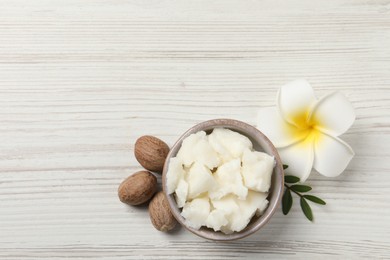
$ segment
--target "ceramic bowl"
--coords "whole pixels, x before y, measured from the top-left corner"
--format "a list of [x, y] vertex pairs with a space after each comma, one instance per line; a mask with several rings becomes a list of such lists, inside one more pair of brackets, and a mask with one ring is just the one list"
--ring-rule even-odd
[[[163, 190], [168, 200], [170, 208], [174, 216], [180, 224], [193, 233], [203, 238], [218, 241], [229, 241], [243, 238], [252, 234], [257, 231], [267, 223], [274, 213], [281, 201], [282, 194], [284, 185], [283, 168], [279, 155], [275, 147], [266, 136], [254, 127], [243, 122], [230, 119], [215, 119], [213, 120], [203, 122], [192, 127], [181, 136], [171, 149], [166, 159], [162, 175]], [[275, 158], [276, 164], [274, 168], [271, 181], [271, 185], [268, 198], [269, 204], [262, 216], [258, 217], [254, 216], [246, 228], [239, 232], [235, 232], [231, 234], [225, 234], [221, 232], [217, 232], [209, 228], [203, 227], [198, 230], [192, 228], [187, 225], [184, 218], [180, 214], [182, 210], [178, 208], [173, 194], [167, 195], [166, 176], [168, 170], [170, 158], [175, 157], [179, 150], [184, 139], [190, 135], [199, 131], [204, 131], [208, 134], [210, 134], [214, 128], [226, 128], [235, 131], [248, 137], [252, 142], [255, 150], [267, 153]]]

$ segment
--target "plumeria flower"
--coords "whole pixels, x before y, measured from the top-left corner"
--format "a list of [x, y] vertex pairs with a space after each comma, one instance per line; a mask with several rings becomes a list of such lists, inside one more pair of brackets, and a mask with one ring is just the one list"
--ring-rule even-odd
[[349, 129], [355, 120], [355, 114], [352, 106], [345, 96], [337, 92], [332, 93], [320, 99], [317, 99], [312, 88], [308, 82], [304, 80], [296, 80], [281, 87], [277, 96], [277, 107], [267, 108], [260, 110], [258, 117], [258, 128], [273, 142], [279, 153], [284, 164], [289, 165], [287, 173], [299, 177], [303, 183], [310, 175], [312, 167], [321, 174], [328, 177], [333, 177], [337, 176], [343, 172], [354, 155], [352, 148], [338, 137]]

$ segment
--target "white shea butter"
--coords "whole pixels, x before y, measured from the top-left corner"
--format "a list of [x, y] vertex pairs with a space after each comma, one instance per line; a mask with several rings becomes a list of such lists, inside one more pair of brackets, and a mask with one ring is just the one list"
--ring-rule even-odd
[[175, 191], [175, 196], [178, 207], [181, 208], [185, 205], [187, 199], [188, 193], [188, 189], [189, 185], [188, 184], [184, 179], [180, 179], [180, 180]]
[[179, 183], [180, 179], [184, 178], [185, 174], [185, 170], [184, 170], [182, 161], [180, 159], [176, 158], [170, 158], [169, 168], [167, 172], [167, 189], [169, 194], [173, 193], [177, 187]]
[[201, 194], [210, 190], [214, 187], [216, 186], [215, 181], [211, 172], [207, 167], [202, 164], [198, 162], [194, 162], [189, 170], [187, 175], [188, 189], [188, 197], [189, 199], [193, 199], [195, 198]]
[[244, 151], [242, 158], [242, 168], [241, 172], [244, 180], [245, 186], [252, 190], [262, 192], [266, 192], [269, 190], [270, 186], [272, 172], [274, 165], [274, 158], [265, 153], [254, 151], [248, 150]]
[[166, 178], [168, 194], [174, 193], [177, 205], [182, 209], [181, 215], [185, 218], [187, 224], [194, 229], [198, 229], [203, 226], [228, 234], [241, 231], [247, 226], [253, 216], [261, 216], [269, 204], [267, 198], [271, 182], [271, 178], [274, 166], [274, 158], [265, 153], [254, 151], [252, 142], [245, 136], [231, 130], [217, 127], [209, 136], [203, 131], [192, 134], [184, 139], [176, 157], [170, 159], [169, 166]]
[[234, 159], [222, 165], [218, 168], [214, 174], [214, 177], [217, 183], [217, 184], [213, 190], [209, 191], [210, 198], [215, 199], [219, 199], [230, 193], [237, 195], [241, 199], [245, 199], [248, 192], [248, 188], [244, 186], [241, 174], [241, 163], [240, 159]]
[[196, 162], [200, 163], [204, 165], [210, 169], [217, 167], [220, 163], [220, 159], [216, 151], [212, 147], [209, 142], [204, 131], [201, 131], [189, 136], [183, 140], [182, 145], [176, 157], [183, 161], [183, 165], [186, 167], [190, 167], [192, 163]]
[[225, 210], [215, 209], [211, 211], [206, 220], [206, 225], [209, 229], [210, 228], [214, 229], [214, 231], [220, 231], [222, 227], [228, 224], [229, 222], [227, 218]]
[[202, 226], [204, 226], [210, 213], [210, 206], [209, 199], [206, 197], [201, 197], [195, 199], [190, 202], [187, 202], [184, 206], [181, 215], [185, 218], [188, 225], [193, 228], [198, 229]]

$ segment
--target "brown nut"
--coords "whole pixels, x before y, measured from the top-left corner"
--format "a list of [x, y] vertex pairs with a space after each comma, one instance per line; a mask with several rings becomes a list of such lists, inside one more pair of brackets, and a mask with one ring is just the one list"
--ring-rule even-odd
[[125, 179], [120, 185], [118, 189], [118, 195], [121, 201], [130, 205], [138, 205], [143, 203], [149, 200], [157, 190], [157, 178], [151, 173], [147, 171], [140, 171]]
[[153, 136], [143, 136], [136, 140], [134, 153], [137, 160], [144, 168], [150, 171], [161, 173], [162, 172], [165, 160], [169, 152], [169, 148], [167, 144], [161, 140]]
[[170, 210], [168, 202], [163, 192], [158, 192], [153, 198], [149, 204], [149, 213], [151, 221], [153, 225], [156, 229], [160, 231], [167, 232], [171, 230], [176, 226], [177, 222]]

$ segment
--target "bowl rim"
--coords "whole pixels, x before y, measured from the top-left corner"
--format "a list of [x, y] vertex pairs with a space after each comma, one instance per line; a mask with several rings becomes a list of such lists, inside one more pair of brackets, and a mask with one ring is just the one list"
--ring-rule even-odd
[[[274, 214], [281, 201], [284, 185], [284, 179], [283, 166], [277, 150], [272, 143], [263, 133], [253, 126], [239, 120], [221, 118], [223, 119], [215, 119], [204, 121], [195, 125], [183, 133], [171, 148], [166, 158], [162, 174], [162, 185], [163, 191], [167, 199], [171, 211], [176, 220], [185, 228], [196, 235], [203, 238], [215, 241], [230, 241], [244, 238], [256, 232], [267, 223]], [[254, 139], [261, 140], [264, 144], [257, 144], [263, 148], [265, 143], [267, 149], [271, 151], [270, 155], [274, 156], [276, 162], [273, 173], [278, 183], [272, 183], [271, 188], [273, 187], [272, 196], [275, 196], [275, 199], [271, 198], [271, 199], [265, 213], [261, 216], [253, 223], [248, 225], [244, 230], [230, 234], [225, 234], [221, 232], [216, 232], [212, 230], [195, 229], [190, 227], [186, 224], [184, 219], [180, 214], [181, 210], [177, 206], [175, 199], [173, 198], [173, 194], [169, 195], [167, 191], [166, 182], [166, 176], [169, 165], [169, 160], [176, 155], [181, 146], [182, 141], [187, 137], [192, 134], [203, 130], [207, 131], [218, 127], [230, 129], [246, 136], [253, 142]]]

